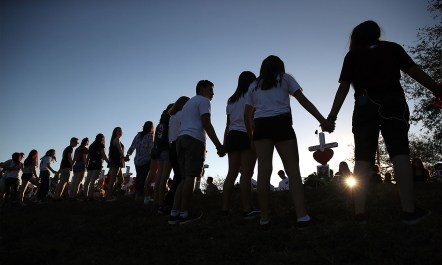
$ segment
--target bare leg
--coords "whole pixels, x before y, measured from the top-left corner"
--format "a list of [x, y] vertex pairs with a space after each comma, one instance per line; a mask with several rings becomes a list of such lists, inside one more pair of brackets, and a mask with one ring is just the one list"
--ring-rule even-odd
[[272, 170], [272, 162], [273, 156], [274, 144], [272, 140], [265, 139], [263, 140], [259, 140], [254, 142], [258, 159], [258, 170], [257, 189], [261, 212], [261, 219], [265, 220], [269, 219], [269, 201], [270, 181]]
[[227, 175], [223, 185], [222, 210], [225, 211], [229, 210], [230, 206], [230, 199], [232, 192], [234, 188], [234, 183], [238, 175], [241, 165], [241, 154], [239, 151], [235, 151], [228, 154], [228, 160], [229, 166]]
[[398, 155], [392, 158], [396, 180], [398, 187], [399, 195], [401, 200], [402, 210], [405, 212], [415, 212], [414, 195], [414, 185], [413, 181], [412, 170], [409, 157], [408, 155]]
[[301, 177], [299, 165], [299, 161], [298, 148], [296, 139], [292, 139], [294, 140], [290, 140], [276, 143], [275, 146], [280, 156], [286, 172], [289, 179], [289, 186], [290, 192], [293, 202], [295, 206], [297, 217], [300, 218], [306, 216], [307, 212], [305, 208], [304, 194], [304, 190]]
[[369, 175], [371, 171], [372, 166], [370, 162], [364, 161], [356, 161], [354, 169], [354, 176], [357, 181], [357, 186], [353, 187], [353, 192], [355, 207], [355, 214], [364, 214], [366, 210], [365, 208], [366, 204], [367, 188], [369, 180]]
[[251, 178], [252, 178], [256, 162], [256, 156], [255, 152], [251, 150], [248, 150], [241, 153], [241, 181], [240, 185], [242, 202], [243, 206], [243, 211], [247, 212], [252, 209], [251, 196]]

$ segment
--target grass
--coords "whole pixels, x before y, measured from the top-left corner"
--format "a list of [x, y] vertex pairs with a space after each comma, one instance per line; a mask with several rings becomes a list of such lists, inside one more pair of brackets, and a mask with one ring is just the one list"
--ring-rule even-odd
[[[428, 264], [442, 264], [442, 200], [441, 185], [423, 184], [416, 188], [416, 200], [419, 205], [432, 211], [432, 216], [416, 226], [401, 226], [399, 218], [400, 210], [396, 187], [391, 185], [379, 185], [372, 188], [368, 206], [370, 217], [368, 225], [358, 225], [353, 222], [352, 205], [349, 192], [334, 186], [329, 186], [305, 190], [306, 201], [309, 212], [321, 220], [321, 224], [302, 231], [296, 230], [294, 209], [288, 192], [272, 192], [272, 225], [268, 231], [260, 230], [256, 221], [242, 221], [240, 206], [233, 207], [233, 216], [220, 217], [220, 197], [195, 196], [193, 204], [196, 209], [203, 209], [204, 217], [199, 222], [180, 226], [171, 226], [167, 224], [168, 217], [154, 214], [152, 209], [141, 202], [125, 197], [113, 203], [95, 202], [50, 202], [40, 205], [31, 204], [25, 207], [3, 206], [0, 210], [0, 264], [6, 265], [47, 264], [221, 264]], [[238, 205], [240, 201], [238, 190], [233, 199]]]

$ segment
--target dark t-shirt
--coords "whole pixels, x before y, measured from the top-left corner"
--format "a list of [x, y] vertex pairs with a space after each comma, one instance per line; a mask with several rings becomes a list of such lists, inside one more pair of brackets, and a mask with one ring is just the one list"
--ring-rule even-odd
[[89, 160], [88, 169], [91, 170], [100, 170], [102, 167], [102, 152], [105, 146], [100, 142], [95, 141], [90, 145], [89, 152]]
[[403, 89], [400, 84], [401, 72], [415, 65], [411, 58], [400, 45], [392, 42], [381, 41], [369, 47], [358, 47], [349, 51], [345, 57], [339, 80], [339, 82], [347, 81], [351, 83], [355, 90], [355, 99], [364, 94], [380, 104], [384, 103], [389, 104], [394, 103], [402, 104], [406, 101]]
[[61, 169], [68, 168], [72, 169], [72, 165], [69, 161], [68, 155], [70, 155], [72, 159], [73, 147], [69, 145], [69, 146], [64, 149], [60, 166]]

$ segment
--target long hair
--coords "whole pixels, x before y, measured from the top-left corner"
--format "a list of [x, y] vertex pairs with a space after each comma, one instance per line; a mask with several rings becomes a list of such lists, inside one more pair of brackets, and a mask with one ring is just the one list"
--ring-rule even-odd
[[381, 30], [379, 26], [376, 22], [370, 20], [368, 21], [363, 22], [355, 27], [352, 32], [350, 38], [350, 45], [349, 49], [351, 50], [357, 47], [366, 47], [377, 43], [378, 42], [381, 35]]
[[171, 103], [165, 108], [167, 109], [164, 109], [161, 115], [159, 123], [166, 124], [166, 122], [168, 127], [168, 118], [170, 118], [169, 110], [171, 109], [174, 104], [172, 103]]
[[114, 139], [117, 137], [117, 132], [122, 129], [119, 127], [115, 127], [113, 130], [112, 135], [110, 140], [110, 144], [109, 147], [111, 147]]
[[249, 71], [243, 71], [240, 75], [238, 79], [238, 84], [236, 90], [233, 95], [229, 98], [227, 102], [228, 104], [237, 102], [243, 95], [247, 92], [250, 85], [256, 78], [255, 74]]
[[56, 161], [55, 153], [55, 149], [49, 149], [45, 154], [40, 160], [44, 159], [43, 158], [48, 156], [51, 157]]
[[274, 55], [267, 56], [267, 58], [263, 60], [260, 70], [260, 76], [258, 77], [257, 88], [259, 85], [262, 90], [267, 90], [278, 85], [278, 76], [281, 83], [281, 76], [285, 73], [285, 69], [283, 61], [278, 57]]
[[148, 133], [149, 133], [153, 134], [154, 130], [153, 122], [151, 121], [146, 121], [143, 126], [143, 131], [140, 132], [140, 135], [143, 136], [147, 134]]
[[[37, 164], [38, 158], [38, 151], [34, 149], [30, 151], [27, 158], [26, 158], [24, 162], [24, 166], [26, 166], [26, 167], [31, 165], [32, 160], [35, 160], [35, 164]], [[35, 158], [32, 157], [35, 155]]]
[[348, 165], [345, 161], [341, 161], [343, 162], [340, 162], [338, 171], [341, 175], [342, 176], [351, 174], [351, 172]]
[[181, 111], [185, 104], [189, 99], [189, 97], [185, 96], [181, 96], [181, 97], [177, 99], [177, 100], [169, 110], [168, 113], [170, 116], [174, 115], [178, 112]]

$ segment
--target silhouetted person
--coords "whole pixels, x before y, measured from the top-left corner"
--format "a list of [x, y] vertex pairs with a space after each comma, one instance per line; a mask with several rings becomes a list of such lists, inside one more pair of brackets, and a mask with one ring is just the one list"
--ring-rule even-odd
[[378, 144], [379, 132], [382, 133], [390, 158], [393, 162], [395, 175], [401, 200], [402, 210], [401, 219], [404, 224], [416, 224], [430, 213], [426, 210], [415, 208], [412, 170], [410, 166], [408, 133], [409, 127], [409, 111], [403, 89], [400, 84], [401, 70], [438, 96], [442, 95], [442, 90], [431, 78], [416, 65], [400, 44], [380, 40], [381, 30], [375, 21], [365, 21], [354, 28], [351, 35], [349, 51], [345, 57], [339, 80], [340, 84], [333, 103], [328, 119], [332, 121], [336, 120], [339, 111], [350, 89], [351, 84], [354, 88], [355, 105], [352, 120], [352, 130], [354, 135], [355, 149], [355, 163], [354, 174], [358, 179], [358, 184], [354, 191], [356, 222], [366, 223], [366, 189], [372, 166], [375, 162], [375, 155]]

